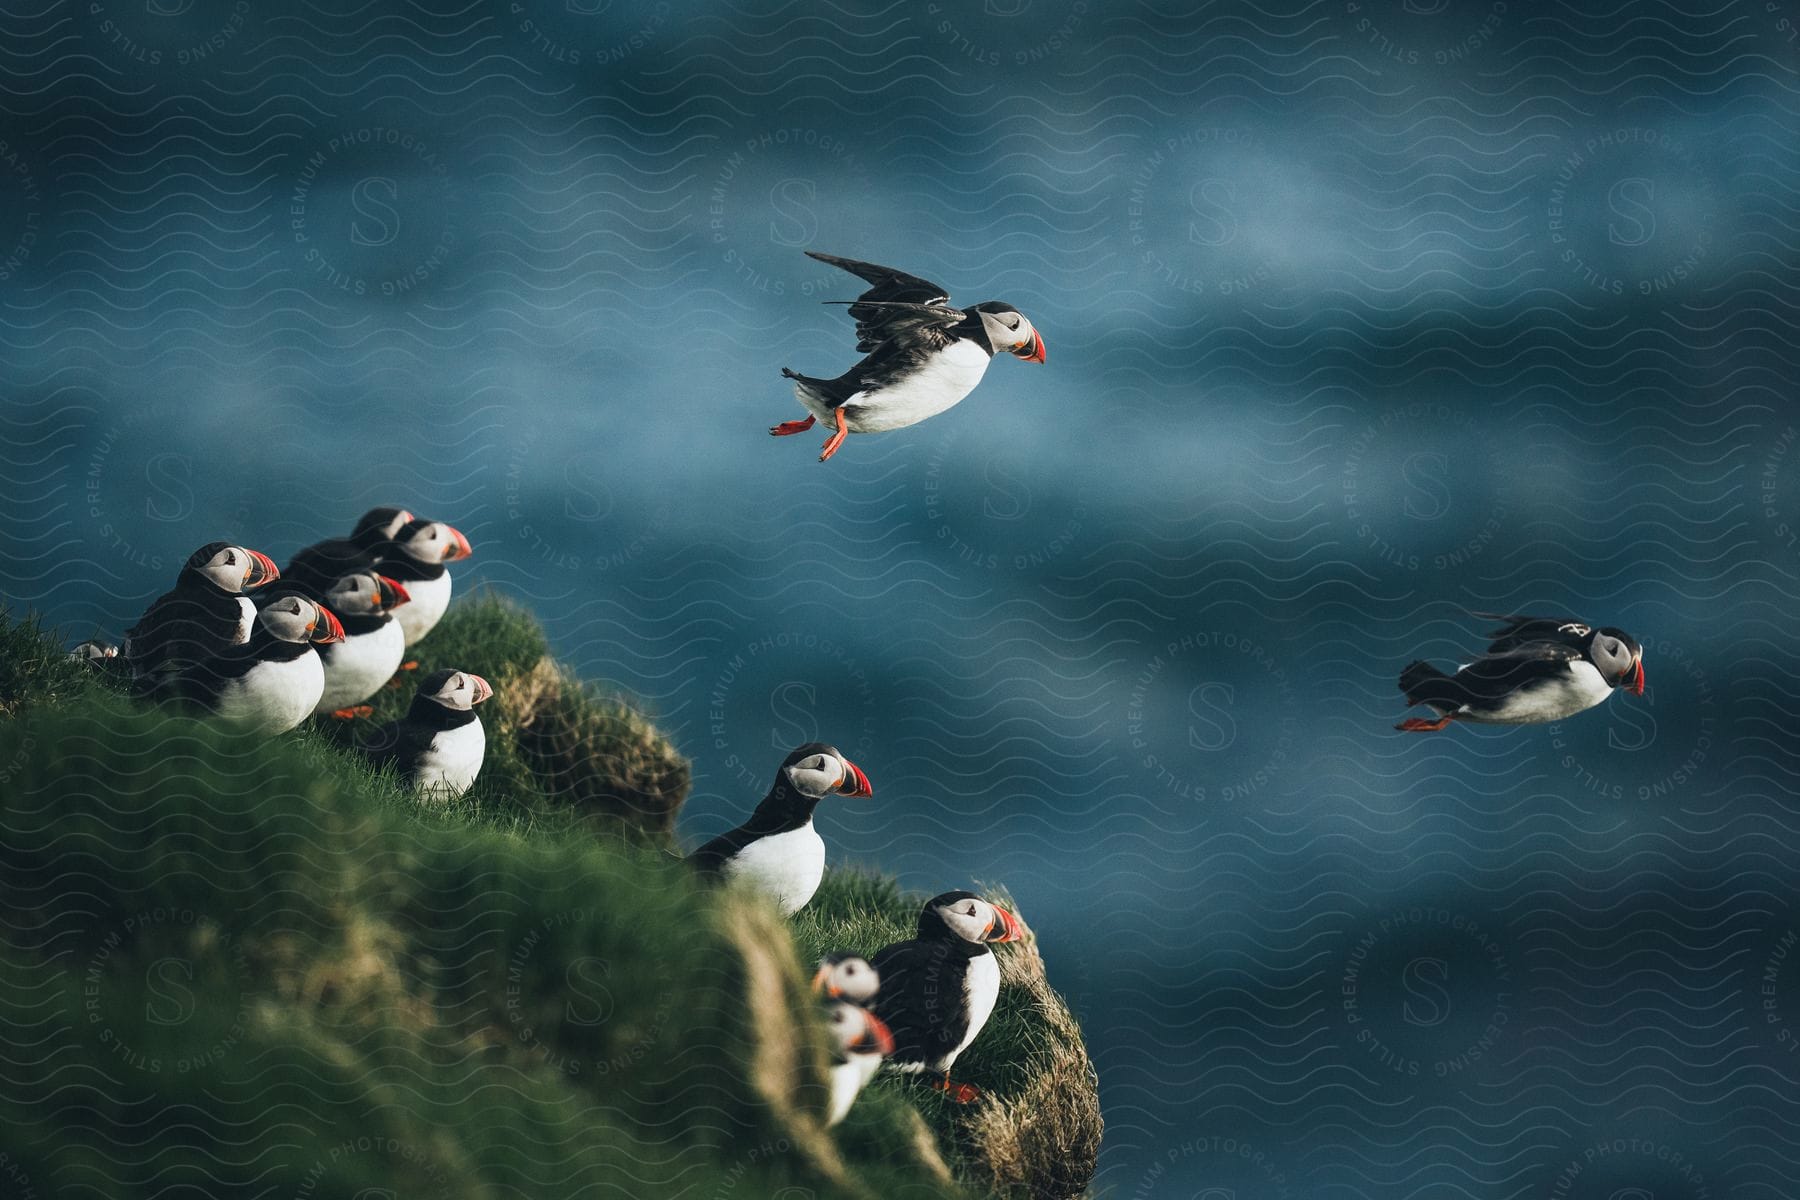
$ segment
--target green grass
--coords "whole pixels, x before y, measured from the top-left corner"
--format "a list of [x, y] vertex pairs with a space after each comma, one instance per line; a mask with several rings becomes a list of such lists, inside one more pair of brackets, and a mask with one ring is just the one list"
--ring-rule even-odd
[[[994, 1090], [989, 1102], [961, 1113], [909, 1082], [880, 1080], [837, 1131], [822, 1129], [824, 1037], [804, 966], [826, 947], [868, 948], [910, 934], [918, 903], [878, 877], [834, 871], [813, 907], [789, 924], [758, 898], [702, 888], [663, 850], [687, 787], [687, 764], [639, 713], [566, 678], [527, 613], [490, 598], [460, 602], [418, 650], [422, 670], [455, 665], [490, 678], [489, 758], [472, 794], [454, 805], [424, 806], [349, 751], [339, 722], [265, 739], [134, 702], [69, 660], [32, 623], [0, 619], [0, 907], [9, 915], [0, 953], [0, 1017], [14, 1033], [0, 1059], [0, 1176], [57, 1197], [352, 1196], [371, 1188], [409, 1197], [613, 1196], [648, 1197], [832, 1197], [1080, 1194], [997, 1123], [1078, 1050], [1028, 944], [1008, 951], [1001, 1007], [957, 1074]], [[1065, 1096], [1030, 1103], [1084, 1113], [1092, 1072], [1080, 1054], [1081, 1081]], [[406, 690], [379, 696], [380, 720], [405, 708]]]

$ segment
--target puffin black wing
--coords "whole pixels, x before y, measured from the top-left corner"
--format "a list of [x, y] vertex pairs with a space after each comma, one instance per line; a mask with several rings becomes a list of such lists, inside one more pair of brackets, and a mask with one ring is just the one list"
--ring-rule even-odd
[[854, 274], [872, 285], [854, 301], [849, 302], [849, 313], [857, 324], [858, 352], [869, 353], [889, 342], [936, 347], [949, 341], [942, 331], [961, 322], [967, 314], [948, 305], [948, 291], [940, 285], [896, 269], [808, 250], [808, 256]]
[[349, 538], [332, 538], [309, 546], [297, 552], [282, 573], [281, 581], [291, 589], [314, 599], [320, 598], [343, 576], [369, 569], [375, 565], [378, 557]]
[[699, 873], [710, 876], [719, 874], [726, 863], [758, 835], [743, 825], [705, 843], [685, 859]]
[[1450, 676], [1423, 662], [1412, 663], [1401, 673], [1400, 686], [1410, 704], [1425, 703], [1449, 712], [1467, 705], [1479, 710], [1496, 707], [1509, 696], [1539, 680], [1566, 674], [1570, 663], [1582, 657], [1579, 650], [1556, 641], [1540, 640], [1519, 642], [1506, 652], [1482, 655]]
[[1490, 633], [1491, 642], [1487, 650], [1490, 655], [1506, 654], [1535, 643], [1546, 642], [1579, 650], [1593, 630], [1588, 624], [1572, 618], [1507, 615], [1477, 612], [1472, 616], [1502, 622], [1502, 627]]
[[380, 726], [356, 747], [378, 769], [394, 763], [403, 784], [411, 784], [419, 762], [431, 745], [435, 731], [403, 717]]
[[869, 959], [882, 984], [874, 1000], [874, 1013], [891, 1029], [895, 1048], [889, 1059], [898, 1064], [920, 1063], [930, 1069], [961, 1043], [968, 1029], [963, 990], [954, 974], [958, 968], [966, 969], [966, 962], [954, 962], [952, 947], [942, 941], [910, 940], [883, 947]]

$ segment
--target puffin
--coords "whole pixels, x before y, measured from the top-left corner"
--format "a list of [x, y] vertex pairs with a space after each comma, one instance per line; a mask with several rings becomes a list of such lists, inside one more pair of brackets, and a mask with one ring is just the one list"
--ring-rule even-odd
[[813, 823], [814, 809], [829, 794], [866, 798], [873, 794], [867, 775], [831, 745], [811, 742], [791, 751], [782, 762], [771, 788], [745, 823], [706, 842], [686, 859], [702, 876], [727, 881], [744, 881], [773, 899], [786, 917], [795, 914], [809, 902], [822, 880], [826, 848]]
[[813, 990], [829, 999], [843, 999], [859, 1005], [868, 1005], [880, 989], [879, 975], [865, 957], [854, 953], [841, 951], [828, 954], [820, 962], [812, 982]]
[[781, 375], [793, 381], [794, 394], [809, 414], [803, 420], [782, 422], [769, 429], [777, 437], [801, 434], [821, 420], [832, 430], [818, 461], [831, 459], [849, 433], [883, 432], [913, 425], [957, 405], [978, 385], [995, 353], [1004, 352], [1040, 365], [1046, 361], [1045, 343], [1030, 321], [1009, 303], [988, 300], [965, 309], [949, 306], [947, 288], [893, 268], [808, 250], [808, 256], [857, 276], [872, 285], [854, 301], [826, 301], [846, 305], [856, 324], [857, 350], [866, 356], [842, 375], [830, 379], [803, 375], [784, 367]]
[[1439, 731], [1452, 721], [1510, 725], [1556, 722], [1600, 704], [1622, 687], [1641, 697], [1646, 687], [1641, 644], [1628, 633], [1613, 627], [1595, 627], [1576, 619], [1475, 613], [1475, 617], [1503, 622], [1484, 653], [1451, 675], [1421, 660], [1410, 663], [1400, 674], [1399, 685], [1409, 705], [1427, 704], [1436, 714], [1435, 718], [1409, 717], [1395, 727], [1403, 732]]
[[470, 542], [458, 529], [441, 522], [414, 518], [403, 525], [379, 550], [377, 562], [382, 574], [401, 584], [410, 596], [409, 602], [395, 614], [408, 648], [426, 636], [442, 617], [451, 599], [452, 583], [446, 564], [469, 557], [472, 552]]
[[889, 1027], [895, 1043], [888, 1065], [899, 1072], [933, 1075], [931, 1085], [957, 1103], [971, 1103], [983, 1095], [975, 1085], [952, 1083], [950, 1073], [956, 1060], [981, 1032], [995, 1007], [1000, 987], [1000, 968], [989, 944], [1016, 941], [1024, 936], [1024, 926], [1011, 912], [968, 891], [945, 892], [924, 903], [915, 938], [884, 947], [869, 959], [880, 983], [873, 999], [873, 1012]]
[[349, 536], [325, 540], [306, 547], [296, 553], [290, 561], [284, 575], [288, 582], [321, 597], [336, 581], [349, 574], [372, 567], [378, 559], [380, 550], [407, 524], [415, 518], [410, 511], [395, 507], [383, 506], [370, 509], [356, 523]]
[[379, 728], [361, 749], [378, 768], [393, 763], [403, 784], [424, 798], [441, 801], [458, 799], [468, 791], [478, 774], [485, 756], [485, 732], [475, 708], [493, 696], [493, 689], [482, 676], [458, 669], [441, 669], [422, 679], [406, 715]]
[[273, 561], [262, 553], [223, 541], [214, 541], [195, 550], [185, 562], [172, 589], [158, 597], [124, 635], [120, 651], [135, 678], [144, 679], [187, 662], [202, 660], [227, 647], [248, 642], [256, 621], [256, 607], [244, 593], [265, 586], [281, 576]]
[[348, 574], [336, 582], [325, 595], [324, 602], [341, 620], [345, 637], [319, 650], [324, 671], [324, 689], [315, 711], [343, 719], [370, 716], [366, 702], [393, 676], [404, 656], [405, 641], [394, 612], [411, 599], [406, 589], [396, 581], [371, 569]]
[[330, 609], [292, 591], [273, 599], [256, 611], [256, 629], [245, 643], [225, 647], [202, 661], [185, 662], [159, 678], [153, 697], [176, 698], [195, 703], [219, 718], [270, 733], [283, 733], [296, 727], [312, 714], [324, 687], [324, 672], [316, 648], [343, 640], [343, 628]]
[[892, 1053], [895, 1045], [892, 1033], [880, 1018], [860, 1005], [844, 1000], [831, 1000], [826, 1003], [826, 1021], [831, 1040], [832, 1061], [829, 1070], [830, 1094], [826, 1125], [834, 1126], [843, 1120], [860, 1092], [879, 1070], [886, 1056]]

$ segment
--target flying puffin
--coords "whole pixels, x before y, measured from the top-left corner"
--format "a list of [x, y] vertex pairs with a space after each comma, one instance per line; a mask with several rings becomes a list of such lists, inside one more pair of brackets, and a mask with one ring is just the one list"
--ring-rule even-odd
[[258, 552], [218, 540], [201, 547], [188, 557], [172, 589], [157, 598], [125, 635], [120, 652], [129, 664], [133, 675], [143, 679], [186, 662], [202, 660], [227, 647], [247, 643], [256, 622], [256, 606], [243, 593], [266, 585], [281, 575], [272, 560]]
[[787, 916], [808, 904], [823, 877], [826, 847], [813, 825], [814, 808], [829, 793], [863, 798], [873, 795], [867, 775], [832, 746], [811, 742], [787, 754], [768, 793], [744, 824], [705, 843], [686, 860], [704, 875], [745, 881], [770, 896]]
[[327, 539], [304, 548], [293, 556], [284, 574], [285, 580], [316, 596], [322, 596], [336, 581], [349, 574], [372, 567], [378, 559], [380, 549], [394, 537], [400, 529], [414, 519], [412, 512], [396, 507], [377, 507], [368, 511], [359, 519], [348, 537]]
[[1000, 969], [989, 943], [1017, 941], [1025, 930], [1014, 914], [967, 891], [951, 891], [928, 900], [920, 915], [916, 938], [883, 947], [869, 960], [880, 981], [872, 1009], [891, 1030], [895, 1046], [888, 1060], [891, 1067], [905, 1073], [932, 1074], [932, 1087], [958, 1103], [970, 1103], [982, 1095], [974, 1085], [951, 1083], [950, 1072], [956, 1060], [982, 1030], [996, 1005], [1000, 986]]
[[473, 549], [463, 533], [445, 523], [415, 518], [403, 525], [379, 550], [378, 563], [382, 574], [400, 583], [410, 595], [410, 601], [395, 613], [408, 647], [428, 634], [442, 617], [451, 599], [452, 583], [446, 564], [469, 557]]
[[196, 703], [218, 717], [275, 734], [295, 728], [312, 713], [324, 687], [324, 671], [315, 647], [342, 641], [344, 629], [330, 610], [297, 593], [286, 593], [257, 610], [255, 630], [247, 642], [226, 647], [202, 661], [181, 663], [159, 678], [153, 697], [178, 698]]
[[857, 349], [867, 356], [836, 379], [814, 378], [783, 368], [782, 375], [794, 381], [795, 395], [810, 414], [802, 420], [784, 422], [769, 429], [774, 437], [802, 433], [822, 419], [833, 431], [819, 459], [824, 462], [836, 453], [848, 433], [872, 433], [904, 428], [949, 409], [967, 396], [980, 381], [995, 353], [1003, 351], [1030, 362], [1045, 362], [1045, 344], [1029, 320], [1006, 302], [986, 301], [964, 310], [949, 306], [946, 288], [892, 268], [807, 250], [808, 256], [855, 274], [873, 286], [847, 304], [856, 323]]
[[403, 783], [425, 798], [442, 801], [459, 798], [472, 786], [485, 757], [485, 731], [474, 708], [491, 697], [494, 690], [483, 677], [464, 671], [444, 668], [424, 677], [404, 717], [380, 727], [362, 748], [377, 767], [393, 763]]
[[370, 711], [364, 703], [393, 676], [405, 654], [404, 636], [394, 612], [409, 601], [408, 591], [397, 582], [371, 569], [345, 575], [328, 590], [323, 601], [340, 618], [345, 634], [343, 640], [320, 649], [324, 673], [324, 690], [315, 710], [341, 718], [368, 716]]
[[829, 1069], [830, 1093], [827, 1126], [833, 1126], [842, 1121], [860, 1092], [879, 1070], [885, 1057], [893, 1052], [895, 1043], [891, 1032], [881, 1019], [860, 1005], [844, 1000], [832, 1000], [826, 1004], [826, 1019], [831, 1040], [832, 1062]]
[[1578, 620], [1476, 613], [1477, 617], [1504, 622], [1485, 652], [1450, 676], [1422, 660], [1411, 663], [1400, 673], [1399, 684], [1409, 705], [1426, 704], [1437, 713], [1436, 719], [1408, 718], [1395, 727], [1404, 731], [1437, 731], [1453, 720], [1493, 724], [1532, 724], [1558, 721], [1603, 702], [1622, 686], [1641, 696], [1646, 688], [1641, 645], [1631, 635], [1612, 627], [1595, 628]]

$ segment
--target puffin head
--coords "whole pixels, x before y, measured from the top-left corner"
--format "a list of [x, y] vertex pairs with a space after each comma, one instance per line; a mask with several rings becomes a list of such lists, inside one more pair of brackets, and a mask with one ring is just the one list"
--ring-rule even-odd
[[1041, 363], [1047, 361], [1044, 342], [1029, 320], [1010, 305], [995, 300], [975, 305], [973, 311], [978, 313], [990, 344], [996, 352], [1005, 351], [1026, 361]]
[[886, 1057], [894, 1052], [894, 1039], [888, 1026], [872, 1013], [857, 1004], [842, 1000], [828, 1002], [826, 1009], [827, 1024], [834, 1047], [840, 1056], [875, 1055]]
[[316, 645], [340, 642], [344, 639], [344, 630], [337, 617], [327, 607], [298, 594], [290, 592], [276, 597], [258, 609], [258, 622], [277, 640], [293, 643], [311, 642]]
[[879, 974], [863, 956], [847, 952], [835, 952], [822, 959], [812, 981], [813, 991], [827, 998], [847, 1000], [855, 1004], [866, 1004], [872, 1001], [879, 989]]
[[183, 572], [229, 594], [237, 594], [260, 587], [279, 578], [279, 570], [271, 559], [259, 552], [221, 541], [209, 543], [194, 552], [184, 564]]
[[354, 616], [374, 616], [389, 608], [407, 602], [410, 598], [403, 585], [372, 570], [350, 573], [338, 579], [326, 593], [325, 601], [335, 611]]
[[400, 508], [383, 506], [370, 509], [358, 520], [351, 533], [351, 540], [360, 548], [368, 550], [394, 539], [401, 528], [413, 521], [414, 517], [410, 511]]
[[1024, 926], [1012, 913], [967, 891], [953, 891], [941, 894], [926, 903], [919, 918], [918, 937], [927, 940], [941, 940], [948, 937], [975, 944], [1017, 941], [1024, 936]]
[[493, 696], [493, 689], [483, 677], [469, 672], [453, 669], [442, 669], [427, 676], [421, 681], [417, 693], [418, 700], [436, 704], [452, 711], [468, 711]]
[[1633, 694], [1642, 696], [1645, 688], [1645, 674], [1642, 662], [1642, 647], [1632, 636], [1614, 627], [1602, 627], [1594, 632], [1589, 642], [1588, 657], [1605, 680], [1615, 688], [1629, 686]]
[[403, 524], [391, 540], [396, 550], [419, 562], [431, 565], [441, 564], [469, 557], [472, 552], [469, 540], [459, 531], [446, 523], [415, 518]]
[[809, 743], [791, 751], [782, 764], [776, 782], [778, 787], [784, 782], [805, 797], [816, 800], [833, 793], [854, 797], [868, 797], [872, 795], [872, 786], [863, 771], [839, 752], [836, 748], [824, 743]]

